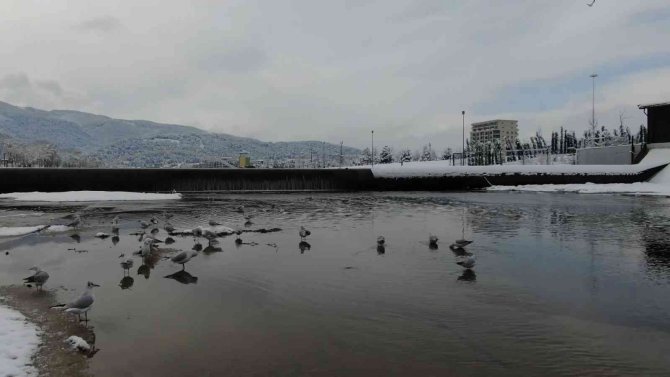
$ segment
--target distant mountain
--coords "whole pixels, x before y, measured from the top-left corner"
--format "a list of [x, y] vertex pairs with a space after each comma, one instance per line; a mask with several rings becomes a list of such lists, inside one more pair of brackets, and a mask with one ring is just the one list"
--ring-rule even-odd
[[[309, 159], [311, 154], [316, 159], [324, 153], [328, 156], [340, 156], [340, 146], [316, 141], [282, 142], [264, 142], [259, 140], [218, 133], [211, 133], [193, 127], [170, 124], [163, 124], [140, 120], [123, 120], [78, 111], [62, 110], [47, 111], [28, 107], [22, 108], [0, 101], [0, 134], [25, 144], [48, 143], [63, 151], [74, 151], [98, 160], [105, 166], [129, 166], [138, 167], [175, 165], [182, 163], [196, 163], [216, 161], [226, 157], [235, 157], [242, 151], [247, 151], [254, 160], [262, 159], [266, 160]], [[349, 157], [361, 155], [359, 149], [348, 147], [342, 147], [343, 155]]]

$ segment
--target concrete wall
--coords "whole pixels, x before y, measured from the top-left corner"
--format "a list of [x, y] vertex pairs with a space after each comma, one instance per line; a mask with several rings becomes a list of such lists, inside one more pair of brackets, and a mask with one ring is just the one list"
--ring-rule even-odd
[[[631, 156], [631, 145], [620, 145], [618, 146], [597, 147], [589, 148], [577, 149], [576, 154], [576, 164], [581, 165], [628, 165], [632, 163]], [[639, 150], [640, 146], [636, 144], [635, 149]]]

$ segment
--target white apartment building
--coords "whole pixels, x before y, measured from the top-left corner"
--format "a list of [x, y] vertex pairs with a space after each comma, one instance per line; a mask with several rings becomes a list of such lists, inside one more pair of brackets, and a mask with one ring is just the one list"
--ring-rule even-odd
[[491, 141], [500, 140], [504, 147], [507, 140], [514, 142], [518, 137], [518, 120], [506, 120], [496, 119], [498, 120], [493, 120], [475, 123], [471, 124], [470, 143], [481, 143]]

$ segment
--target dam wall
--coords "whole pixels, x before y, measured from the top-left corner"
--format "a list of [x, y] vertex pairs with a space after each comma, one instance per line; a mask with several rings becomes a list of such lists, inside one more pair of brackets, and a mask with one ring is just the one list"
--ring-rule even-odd
[[561, 173], [533, 173], [467, 174], [420, 177], [375, 177], [371, 169], [360, 168], [352, 169], [101, 169], [75, 168], [0, 168], [0, 193], [41, 191], [50, 192], [92, 190], [97, 191], [170, 192], [236, 191], [359, 191], [372, 190], [395, 191], [446, 191], [479, 189], [494, 185], [558, 184], [579, 183], [629, 183], [647, 181], [666, 166], [662, 165], [631, 173], [609, 174]]

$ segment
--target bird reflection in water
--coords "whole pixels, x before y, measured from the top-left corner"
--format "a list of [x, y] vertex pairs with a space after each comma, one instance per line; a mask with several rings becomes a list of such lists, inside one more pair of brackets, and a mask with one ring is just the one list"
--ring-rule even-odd
[[70, 237], [71, 238], [78, 243], [80, 243], [81, 238], [80, 235], [75, 233], [76, 234], [71, 234]]
[[196, 251], [200, 251], [204, 249], [203, 248], [202, 244], [198, 243], [196, 243], [192, 248], [192, 250]]
[[457, 279], [459, 281], [472, 282], [476, 281], [476, 275], [474, 271], [470, 269], [466, 269]]
[[175, 241], [172, 237], [167, 237], [164, 242], [166, 245], [170, 245], [176, 242]]
[[206, 246], [202, 251], [205, 255], [208, 255], [214, 253], [221, 252], [224, 250], [220, 247], [210, 246]]
[[117, 245], [118, 244], [120, 239], [119, 236], [115, 235], [116, 236], [111, 237], [111, 242], [112, 240], [113, 245]]
[[150, 275], [150, 268], [148, 265], [144, 264], [138, 268], [137, 274], [140, 275], [142, 275], [146, 278], [144, 279], [148, 279]]
[[170, 275], [165, 276], [165, 278], [167, 278], [175, 280], [182, 284], [196, 284], [198, 280], [198, 277], [192, 275], [188, 272], [184, 270], [181, 270], [177, 272]]
[[378, 255], [382, 255], [385, 254], [385, 247], [384, 245], [380, 245], [378, 244], [376, 249], [378, 254]]
[[134, 278], [128, 275], [127, 275], [123, 277], [120, 282], [119, 285], [121, 288], [123, 290], [131, 288], [134, 283]]
[[305, 254], [303, 253], [307, 250], [311, 250], [311, 246], [308, 242], [304, 241], [301, 241], [298, 246], [300, 246], [299, 247], [301, 254]]
[[467, 256], [472, 255], [471, 253], [467, 252], [464, 248], [460, 247], [457, 247], [453, 245], [451, 245], [450, 248], [453, 253], [457, 256]]

